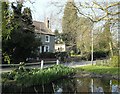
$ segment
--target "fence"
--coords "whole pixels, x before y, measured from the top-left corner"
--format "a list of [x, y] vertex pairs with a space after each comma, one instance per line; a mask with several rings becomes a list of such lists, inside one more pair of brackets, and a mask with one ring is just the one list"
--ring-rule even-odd
[[[42, 61], [41, 59], [41, 69], [43, 69], [44, 63], [43, 59]], [[60, 61], [59, 63], [59, 60], [56, 60], [56, 64], [59, 65]], [[54, 62], [53, 60], [52, 62]]]
[[102, 60], [96, 60], [96, 65], [109, 66], [110, 64], [110, 59], [106, 59]]
[[[26, 63], [23, 65], [27, 66], [40, 65], [42, 70], [45, 64], [54, 64], [59, 65], [60, 63], [61, 62], [57, 59], [56, 61], [49, 61], [41, 60], [41, 62], [31, 63]], [[19, 67], [20, 66], [22, 62], [19, 64], [0, 64], [0, 67], [5, 67], [3, 68], [8, 67]]]

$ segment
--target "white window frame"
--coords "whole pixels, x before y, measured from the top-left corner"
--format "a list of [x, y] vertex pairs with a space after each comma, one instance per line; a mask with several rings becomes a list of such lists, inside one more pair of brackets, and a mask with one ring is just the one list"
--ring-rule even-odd
[[[45, 45], [44, 48], [44, 52], [45, 52], [49, 52], [50, 51], [49, 48], [50, 49], [49, 45]], [[47, 50], [47, 46], [48, 47], [48, 51]]]
[[[50, 42], [50, 36], [49, 35], [45, 35], [45, 42]], [[46, 37], [48, 37], [48, 41], [47, 38]]]

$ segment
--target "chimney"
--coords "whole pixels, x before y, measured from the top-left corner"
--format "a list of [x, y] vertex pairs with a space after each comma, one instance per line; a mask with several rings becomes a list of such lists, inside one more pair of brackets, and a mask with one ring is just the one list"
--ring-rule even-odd
[[47, 17], [45, 23], [47, 28], [50, 28], [50, 22], [48, 18]]

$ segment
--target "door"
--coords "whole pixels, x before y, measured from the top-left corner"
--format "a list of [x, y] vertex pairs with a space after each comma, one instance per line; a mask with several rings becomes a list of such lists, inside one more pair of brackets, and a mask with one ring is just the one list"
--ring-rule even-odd
[[42, 46], [42, 54], [44, 51], [44, 46]]

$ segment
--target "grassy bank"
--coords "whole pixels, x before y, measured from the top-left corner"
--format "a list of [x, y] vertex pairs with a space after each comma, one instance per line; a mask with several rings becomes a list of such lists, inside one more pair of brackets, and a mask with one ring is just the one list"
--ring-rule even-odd
[[[84, 71], [98, 74], [107, 74], [114, 75], [118, 75], [118, 67], [114, 67], [102, 66], [94, 66], [90, 65], [88, 66], [84, 66], [77, 68], [76, 67], [77, 71]], [[120, 73], [120, 72], [119, 71], [119, 73]]]
[[13, 72], [4, 73], [1, 75], [2, 79], [3, 86], [4, 85], [10, 85], [10, 84], [26, 86], [37, 85], [46, 84], [56, 80], [62, 77], [67, 76], [75, 72], [73, 68], [66, 67], [62, 65], [53, 65], [55, 66], [48, 68], [40, 70], [42, 69], [26, 69], [23, 67], [20, 68], [12, 71]]

